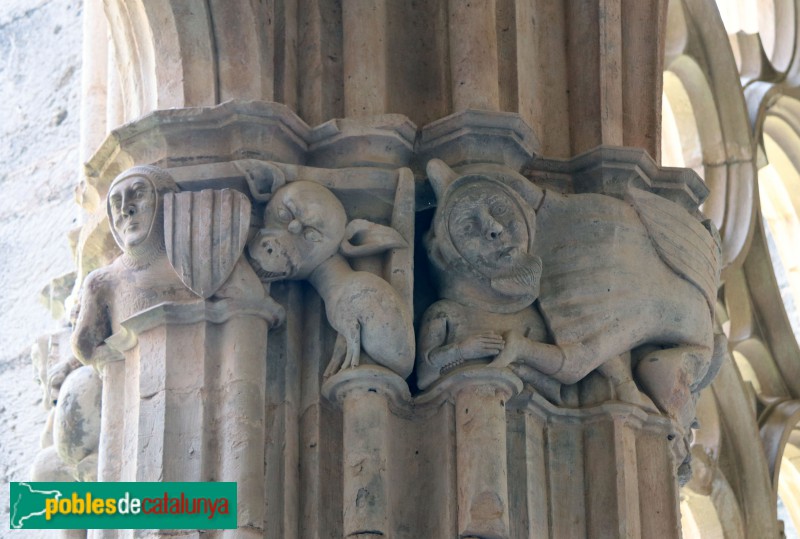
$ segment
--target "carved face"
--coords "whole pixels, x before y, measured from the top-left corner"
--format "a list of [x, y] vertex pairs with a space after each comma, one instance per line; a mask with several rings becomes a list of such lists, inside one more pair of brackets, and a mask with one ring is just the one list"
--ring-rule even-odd
[[487, 184], [473, 184], [463, 188], [452, 205], [448, 218], [448, 226], [453, 245], [463, 258], [487, 277], [493, 277], [506, 274], [514, 267], [527, 250], [529, 240], [525, 217], [518, 205], [508, 194]]
[[129, 249], [142, 243], [148, 236], [155, 217], [157, 200], [155, 190], [151, 182], [143, 176], [132, 176], [117, 183], [109, 193], [109, 203], [112, 225], [122, 244], [123, 249]]
[[337, 252], [344, 235], [346, 220], [345, 211], [338, 199], [327, 189], [312, 182], [298, 181], [277, 190], [265, 209], [264, 227], [249, 244], [248, 249], [251, 257], [258, 266], [256, 270], [264, 282], [288, 279], [303, 279], [308, 277], [319, 265]]

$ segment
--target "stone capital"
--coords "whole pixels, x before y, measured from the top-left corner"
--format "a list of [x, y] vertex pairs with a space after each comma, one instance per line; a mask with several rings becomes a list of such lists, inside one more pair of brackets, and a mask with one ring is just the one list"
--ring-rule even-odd
[[340, 371], [326, 380], [321, 389], [322, 395], [331, 402], [341, 406], [344, 400], [350, 396], [368, 393], [384, 395], [392, 408], [402, 413], [410, 411], [411, 397], [408, 386], [403, 378], [386, 368], [376, 365], [363, 365], [356, 368], [352, 368]]
[[235, 317], [253, 317], [265, 320], [271, 328], [279, 323], [278, 314], [270, 303], [266, 303], [262, 300], [225, 299], [220, 301], [170, 302], [165, 302], [145, 310], [130, 317], [121, 323], [121, 329], [106, 340], [109, 347], [120, 352], [128, 351], [136, 346], [140, 334], [160, 326], [173, 325], [188, 325], [200, 322], [208, 322], [214, 324], [221, 324]]

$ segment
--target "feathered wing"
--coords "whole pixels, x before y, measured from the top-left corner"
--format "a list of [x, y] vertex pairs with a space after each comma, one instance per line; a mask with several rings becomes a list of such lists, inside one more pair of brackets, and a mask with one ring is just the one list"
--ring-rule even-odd
[[539, 307], [557, 344], [584, 343], [615, 334], [631, 322], [645, 299], [639, 291], [648, 287], [647, 274], [643, 274], [640, 265], [648, 250], [654, 255], [650, 241], [636, 214], [629, 205], [617, 199], [597, 194], [563, 195], [548, 193], [537, 214], [536, 253], [543, 261]]
[[698, 320], [709, 316], [704, 300], [714, 301], [716, 292], [716, 263], [714, 238], [701, 223], [667, 200], [645, 192], [634, 202], [599, 194], [562, 195], [548, 192], [537, 214], [536, 254], [543, 260], [539, 308], [557, 345], [577, 345], [587, 356], [585, 361], [600, 362], [646, 342], [665, 344], [693, 342], [700, 338], [692, 328], [701, 326]]
[[655, 194], [636, 188], [630, 188], [628, 198], [636, 210], [646, 228], [661, 259], [671, 268], [702, 291], [713, 314], [716, 301], [719, 278], [719, 264], [721, 251], [719, 235], [708, 220], [706, 225], [693, 218], [681, 207]]

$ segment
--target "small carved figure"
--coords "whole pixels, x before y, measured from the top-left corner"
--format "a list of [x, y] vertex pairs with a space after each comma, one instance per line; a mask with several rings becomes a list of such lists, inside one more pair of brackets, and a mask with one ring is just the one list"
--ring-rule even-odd
[[295, 181], [279, 189], [274, 193], [265, 210], [264, 227], [249, 243], [248, 250], [254, 266], [263, 283], [287, 279], [307, 279], [319, 293], [325, 304], [328, 321], [338, 334], [332, 358], [325, 373], [326, 377], [346, 368], [359, 366], [364, 350], [371, 360], [392, 370], [404, 378], [411, 374], [414, 358], [414, 340], [411, 314], [398, 293], [388, 282], [369, 272], [353, 270], [344, 257], [367, 256], [394, 248], [404, 248], [407, 244], [394, 229], [359, 219], [349, 222], [343, 206], [333, 193], [319, 184], [308, 181]]
[[[89, 273], [83, 285], [79, 313], [72, 339], [75, 356], [85, 363], [91, 362], [94, 354], [107, 338], [120, 329], [120, 323], [131, 316], [163, 302], [176, 302], [197, 300], [201, 297], [189, 288], [175, 270], [168, 257], [165, 242], [164, 199], [167, 193], [177, 193], [180, 189], [169, 174], [156, 166], [136, 166], [119, 175], [110, 186], [107, 202], [107, 212], [112, 234], [123, 253], [109, 265]], [[243, 257], [239, 257], [226, 281], [213, 292], [215, 298], [244, 298], [269, 302], [277, 322], [283, 315], [283, 309], [267, 296], [257, 277]]]
[[37, 481], [95, 481], [97, 476], [97, 455], [100, 427], [100, 407], [102, 384], [96, 371], [92, 367], [83, 366], [72, 356], [60, 357], [58, 334], [38, 339], [32, 349], [32, 358], [37, 379], [42, 386], [44, 406], [50, 412], [40, 442], [42, 449], [36, 456], [32, 469], [32, 480]]
[[[575, 384], [597, 369], [616, 385], [617, 398], [652, 408], [647, 398], [638, 396], [637, 384], [660, 409], [673, 418], [686, 436], [694, 419], [694, 402], [698, 391], [710, 382], [718, 367], [725, 340], [714, 338], [712, 326], [718, 274], [718, 239], [710, 227], [674, 203], [654, 194], [630, 187], [627, 201], [600, 194], [561, 195], [541, 189], [514, 172], [488, 165], [474, 165], [458, 175], [440, 161], [429, 162], [428, 171], [439, 205], [425, 242], [443, 300], [430, 307], [422, 322], [417, 366], [420, 386], [425, 388], [450, 368], [470, 359], [482, 358], [496, 368], [510, 366], [552, 399], [543, 380], [549, 377], [563, 384]], [[632, 377], [629, 357], [634, 357], [636, 383]]]

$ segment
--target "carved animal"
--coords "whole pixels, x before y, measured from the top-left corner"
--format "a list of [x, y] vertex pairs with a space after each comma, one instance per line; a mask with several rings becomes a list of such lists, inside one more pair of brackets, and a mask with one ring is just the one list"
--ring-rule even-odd
[[349, 222], [341, 202], [325, 187], [309, 181], [297, 181], [278, 189], [265, 209], [264, 226], [248, 244], [248, 250], [254, 266], [262, 281], [269, 282], [287, 279], [307, 279], [319, 293], [325, 304], [328, 321], [338, 334], [332, 358], [325, 375], [329, 376], [341, 369], [359, 366], [362, 348], [374, 362], [390, 369], [405, 378], [412, 370], [415, 352], [412, 318], [409, 310], [396, 290], [386, 281], [372, 273], [353, 270], [343, 256], [364, 256], [395, 248], [405, 248], [405, 242], [395, 230], [360, 219]]
[[[629, 186], [625, 200], [602, 194], [588, 193], [565, 195], [541, 189], [518, 174], [500, 167], [473, 165], [455, 173], [443, 163], [434, 161], [427, 168], [440, 199], [447, 201], [446, 191], [473, 182], [500, 182], [516, 191], [533, 213], [537, 232], [531, 251], [543, 261], [537, 305], [545, 321], [552, 344], [538, 342], [512, 330], [504, 335], [504, 345], [491, 365], [502, 367], [515, 363], [527, 365], [565, 384], [573, 384], [627, 352], [633, 352], [636, 381], [650, 398], [686, 432], [694, 419], [694, 395], [712, 380], [723, 354], [724, 338], [714, 339], [713, 322], [718, 277], [719, 239], [710, 223], [660, 195]], [[480, 293], [504, 290], [486, 279]], [[459, 289], [445, 287], [445, 297], [461, 296]], [[436, 235], [444, 238], [449, 234], [442, 228]], [[443, 218], [434, 225], [444, 227], [446, 222]], [[453, 270], [441, 264], [443, 274]], [[459, 260], [454, 254], [444, 259]]]

